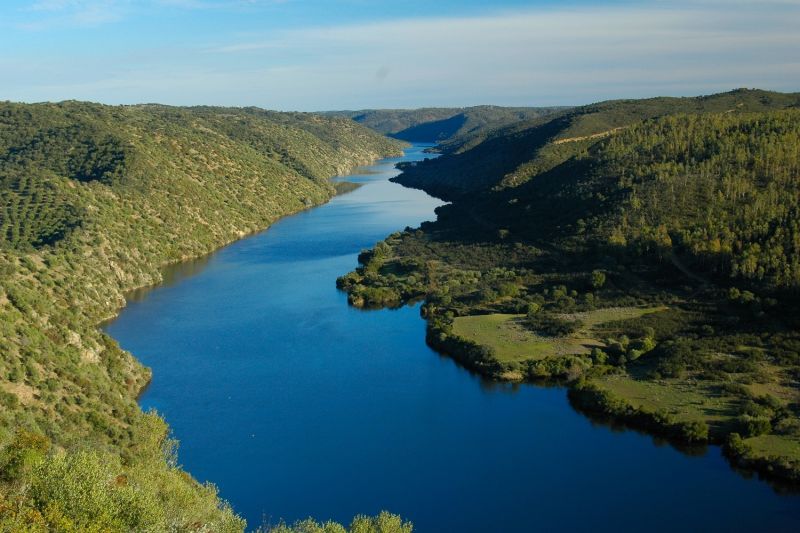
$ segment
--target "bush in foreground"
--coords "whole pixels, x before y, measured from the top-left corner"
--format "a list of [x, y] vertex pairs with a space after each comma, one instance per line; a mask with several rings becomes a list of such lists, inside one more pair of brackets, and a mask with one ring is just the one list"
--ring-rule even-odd
[[218, 532], [242, 532], [245, 526], [244, 520], [234, 514], [228, 505], [220, 502], [214, 485], [199, 483], [174, 464], [174, 442], [166, 438], [165, 423], [153, 415], [146, 415], [141, 422], [139, 448], [124, 462], [116, 454], [90, 449], [64, 450], [53, 447], [46, 437], [24, 431], [19, 431], [13, 441], [0, 452], [0, 531], [61, 532], [99, 532], [208, 530]]
[[282, 524], [267, 530], [270, 533], [412, 533], [413, 525], [409, 522], [403, 521], [400, 516], [383, 511], [377, 517], [356, 516], [348, 529], [335, 522], [319, 523], [312, 519], [307, 519], [291, 525]]

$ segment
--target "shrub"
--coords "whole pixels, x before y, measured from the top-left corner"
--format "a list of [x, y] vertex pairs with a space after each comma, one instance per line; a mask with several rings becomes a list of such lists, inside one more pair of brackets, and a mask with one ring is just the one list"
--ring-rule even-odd
[[14, 394], [0, 389], [0, 405], [1, 405], [9, 409], [15, 409], [19, 404], [18, 397]]
[[362, 516], [356, 516], [348, 528], [333, 522], [320, 523], [310, 518], [290, 525], [282, 524], [268, 529], [268, 533], [412, 533], [414, 527], [410, 522], [404, 521], [399, 516], [383, 511], [376, 517]]
[[747, 414], [742, 414], [737, 419], [737, 426], [741, 434], [747, 437], [758, 436], [770, 432], [772, 428], [770, 418], [763, 416], [755, 416]]
[[704, 442], [708, 440], [709, 436], [709, 425], [702, 421], [691, 421], [680, 424], [680, 433], [683, 438], [691, 442]]
[[594, 270], [591, 274], [591, 286], [596, 290], [601, 288], [605, 285], [606, 281], [606, 277], [605, 273], [599, 270]]
[[16, 479], [29, 470], [43, 458], [50, 449], [51, 443], [45, 436], [24, 430], [19, 430], [10, 444], [5, 447], [0, 454], [0, 479], [11, 481]]
[[594, 364], [599, 365], [606, 364], [608, 360], [608, 355], [604, 351], [596, 347], [592, 349], [591, 356], [592, 360]]

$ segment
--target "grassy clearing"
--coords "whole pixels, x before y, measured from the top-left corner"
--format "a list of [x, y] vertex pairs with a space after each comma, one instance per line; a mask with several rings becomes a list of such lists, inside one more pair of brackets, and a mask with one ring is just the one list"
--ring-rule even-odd
[[800, 441], [796, 437], [781, 435], [767, 434], [745, 439], [745, 443], [750, 447], [754, 454], [766, 457], [776, 456], [781, 457], [796, 458], [800, 457]]
[[719, 428], [729, 421], [734, 413], [737, 400], [732, 396], [721, 392], [715, 383], [674, 380], [642, 381], [626, 375], [613, 375], [598, 378], [594, 381], [598, 386], [627, 401], [635, 407], [643, 407], [650, 410], [662, 410], [674, 416], [679, 421], [704, 421], [712, 428]]
[[504, 362], [540, 359], [557, 354], [554, 340], [538, 336], [526, 330], [520, 322], [526, 315], [506, 314], [489, 314], [482, 315], [459, 317], [454, 320], [453, 331], [458, 336], [492, 348], [497, 358]]
[[596, 326], [612, 322], [638, 318], [647, 314], [663, 311], [667, 307], [638, 308], [632, 307], [615, 307], [560, 316], [569, 320], [578, 320], [584, 325], [576, 334], [564, 337], [547, 337], [538, 335], [528, 330], [522, 322], [526, 316], [521, 314], [492, 314], [467, 316], [454, 319], [453, 331], [456, 335], [493, 349], [497, 359], [503, 363], [542, 359], [554, 356], [589, 353], [594, 346], [604, 346], [592, 329]]
[[583, 325], [585, 331], [589, 332], [596, 326], [608, 323], [638, 318], [650, 314], [668, 310], [670, 308], [663, 306], [657, 307], [642, 308], [632, 307], [616, 307], [600, 309], [584, 312], [561, 315], [562, 318], [572, 320], [579, 320]]

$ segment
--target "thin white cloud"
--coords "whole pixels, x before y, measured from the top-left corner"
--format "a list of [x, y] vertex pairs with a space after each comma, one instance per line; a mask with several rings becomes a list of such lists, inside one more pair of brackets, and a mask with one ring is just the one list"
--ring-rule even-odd
[[375, 88], [375, 70], [386, 68], [392, 86], [417, 96], [428, 92], [430, 103], [442, 103], [449, 98], [464, 103], [499, 101], [530, 104], [547, 94], [548, 103], [556, 103], [555, 94], [567, 99], [584, 98], [586, 86], [604, 86], [603, 96], [632, 96], [630, 87], [652, 86], [655, 79], [669, 88], [729, 88], [752, 85], [780, 89], [800, 89], [800, 72], [797, 68], [796, 51], [800, 49], [800, 35], [795, 26], [800, 17], [800, 1], [727, 4], [726, 9], [713, 0], [676, 5], [659, 4], [650, 7], [568, 8], [507, 13], [486, 17], [415, 19], [366, 24], [295, 30], [272, 35], [265, 39], [223, 45], [212, 51], [259, 63], [288, 60], [284, 55], [289, 50], [292, 70], [271, 70], [271, 78], [261, 83], [279, 92], [294, 91], [304, 83], [344, 94], [366, 92]]
[[780, 90], [800, 90], [800, 34], [795, 27], [800, 18], [800, 0], [702, 0], [584, 8], [562, 7], [506, 12], [480, 17], [425, 18], [275, 31], [246, 40], [221, 42], [201, 49], [170, 49], [134, 54], [124, 63], [117, 57], [69, 68], [43, 63], [0, 67], [5, 72], [16, 72], [0, 97], [30, 100], [76, 98], [121, 103], [152, 101], [177, 104], [257, 105], [282, 109], [314, 109], [478, 104], [541, 105], [579, 103], [608, 98], [672, 94], [700, 94], [746, 86]]

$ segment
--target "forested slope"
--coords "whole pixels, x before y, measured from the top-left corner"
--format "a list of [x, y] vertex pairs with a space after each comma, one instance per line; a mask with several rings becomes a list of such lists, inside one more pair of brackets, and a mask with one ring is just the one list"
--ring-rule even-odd
[[713, 95], [689, 98], [656, 98], [641, 100], [615, 100], [574, 108], [556, 114], [521, 121], [498, 128], [488, 128], [476, 133], [456, 136], [441, 146], [443, 153], [453, 156], [434, 159], [407, 166], [396, 181], [410, 187], [419, 188], [446, 199], [451, 199], [459, 195], [491, 188], [513, 187], [568, 160], [614, 133], [646, 119], [680, 113], [701, 113], [712, 112], [737, 113], [789, 108], [800, 106], [800, 94], [787, 94], [745, 89]]
[[165, 425], [154, 415], [143, 415], [134, 399], [149, 379], [149, 371], [96, 327], [124, 304], [124, 291], [159, 282], [161, 266], [210, 252], [221, 245], [266, 227], [278, 218], [325, 201], [336, 193], [327, 178], [379, 157], [399, 153], [401, 145], [346, 119], [304, 114], [274, 113], [256, 109], [182, 108], [154, 106], [113, 107], [74, 102], [56, 104], [0, 103], [0, 530], [70, 530], [241, 530], [241, 521], [218, 501], [213, 487], [200, 486], [177, 467]]
[[[570, 396], [578, 408], [682, 441], [722, 443], [733, 462], [757, 469], [771, 478], [800, 482], [800, 194], [800, 108], [795, 95], [738, 91], [716, 96], [682, 100], [677, 113], [664, 113], [626, 124], [606, 117], [598, 127], [574, 131], [560, 127], [568, 115], [555, 118], [544, 144], [524, 155], [522, 133], [513, 128], [500, 130], [484, 143], [501, 156], [482, 163], [480, 179], [468, 169], [476, 156], [448, 151], [423, 172], [408, 168], [398, 181], [406, 184], [412, 175], [425, 188], [454, 200], [437, 210], [437, 221], [393, 235], [360, 257], [363, 266], [338, 281], [355, 306], [395, 306], [424, 296], [429, 343], [474, 370], [500, 380], [567, 379], [572, 385]], [[653, 101], [591, 105], [590, 109], [626, 108], [615, 117], [639, 116]], [[529, 175], [523, 180], [508, 180], [509, 169], [527, 156]], [[556, 144], [552, 141], [611, 127], [603, 136]], [[571, 153], [546, 152], [572, 143]], [[471, 185], [453, 192], [460, 179]]]

